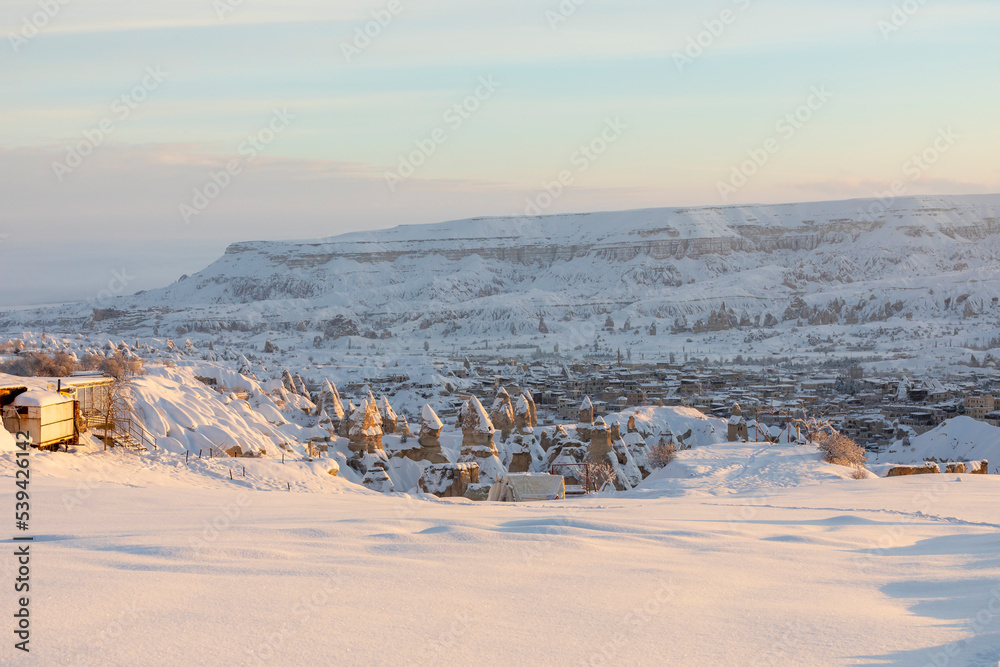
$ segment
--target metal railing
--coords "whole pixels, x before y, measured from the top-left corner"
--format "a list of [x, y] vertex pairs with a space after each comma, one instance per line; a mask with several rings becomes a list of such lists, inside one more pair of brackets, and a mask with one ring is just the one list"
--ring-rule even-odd
[[125, 418], [114, 420], [112, 438], [126, 440], [130, 439], [148, 451], [157, 449], [154, 439], [144, 427], [130, 416]]
[[130, 416], [120, 417], [116, 415], [108, 415], [96, 410], [88, 410], [82, 414], [88, 428], [103, 431], [103, 439], [107, 445], [112, 441], [117, 444], [136, 449], [143, 448], [148, 451], [157, 449], [154, 437], [136, 420]]

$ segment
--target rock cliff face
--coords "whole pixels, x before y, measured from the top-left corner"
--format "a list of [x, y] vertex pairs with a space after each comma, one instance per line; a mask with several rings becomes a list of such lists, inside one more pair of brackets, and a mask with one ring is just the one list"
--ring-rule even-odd
[[998, 307], [992, 299], [1000, 290], [996, 269], [1000, 248], [1000, 194], [757, 206], [658, 209], [528, 218], [489, 218], [357, 233], [308, 242], [247, 242], [230, 245], [225, 255], [206, 269], [167, 288], [116, 300], [114, 317], [93, 318], [92, 308], [76, 306], [6, 314], [8, 324], [81, 321], [94, 328], [148, 334], [152, 329], [242, 332], [298, 330], [309, 343], [349, 336], [422, 339], [456, 334], [460, 336], [537, 335], [541, 317], [552, 336], [601, 328], [609, 314], [617, 328], [629, 317], [648, 331], [693, 331], [771, 327], [787, 321], [808, 325], [861, 323], [915, 317], [962, 320]]

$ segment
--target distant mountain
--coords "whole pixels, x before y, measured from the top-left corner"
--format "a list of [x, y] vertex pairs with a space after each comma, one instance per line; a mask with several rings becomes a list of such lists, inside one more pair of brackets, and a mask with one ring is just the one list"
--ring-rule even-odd
[[786, 323], [814, 325], [937, 319], [954, 321], [1000, 314], [1000, 195], [906, 197], [886, 202], [864, 200], [778, 205], [656, 209], [526, 218], [484, 218], [343, 235], [315, 241], [236, 243], [209, 267], [166, 288], [116, 300], [101, 311], [81, 306], [7, 315], [9, 325], [41, 321], [77, 322], [99, 329], [145, 333], [192, 329], [198, 331], [297, 331], [308, 339], [356, 334], [407, 340], [449, 335], [473, 339], [534, 335], [540, 331], [582, 342], [604, 328], [609, 316], [619, 331], [626, 322], [648, 334], [652, 324], [661, 332], [770, 328]]

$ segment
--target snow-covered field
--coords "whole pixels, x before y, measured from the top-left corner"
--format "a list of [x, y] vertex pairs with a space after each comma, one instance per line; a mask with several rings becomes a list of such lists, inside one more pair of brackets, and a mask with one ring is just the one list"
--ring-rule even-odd
[[[315, 463], [225, 459], [184, 462], [167, 452], [142, 456], [124, 452], [40, 453], [33, 457], [32, 652], [17, 663], [45, 665], [573, 664], [772, 665], [997, 665], [1000, 653], [1000, 477], [971, 475], [852, 480], [848, 469], [822, 464], [812, 447], [717, 443], [682, 452], [676, 461], [632, 491], [569, 501], [513, 505], [378, 494], [325, 474]], [[13, 506], [13, 455], [0, 457], [7, 485], [1, 492], [3, 507]], [[7, 581], [15, 564], [9, 554], [0, 563]], [[15, 661], [9, 638], [0, 660]], [[11, 596], [5, 597], [5, 617], [13, 613]]]

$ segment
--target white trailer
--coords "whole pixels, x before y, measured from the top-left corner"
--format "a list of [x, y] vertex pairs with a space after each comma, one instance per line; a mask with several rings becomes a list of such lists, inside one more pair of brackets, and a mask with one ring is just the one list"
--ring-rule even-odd
[[36, 390], [25, 392], [17, 396], [10, 405], [4, 407], [3, 416], [4, 427], [12, 433], [25, 432], [30, 436], [33, 445], [40, 448], [54, 449], [63, 444], [74, 444], [78, 441], [75, 416], [75, 402], [72, 398], [53, 392]]
[[566, 500], [566, 491], [563, 477], [559, 475], [520, 473], [514, 473], [503, 477], [493, 484], [490, 490], [488, 500], [492, 502], [523, 502], [553, 500]]

